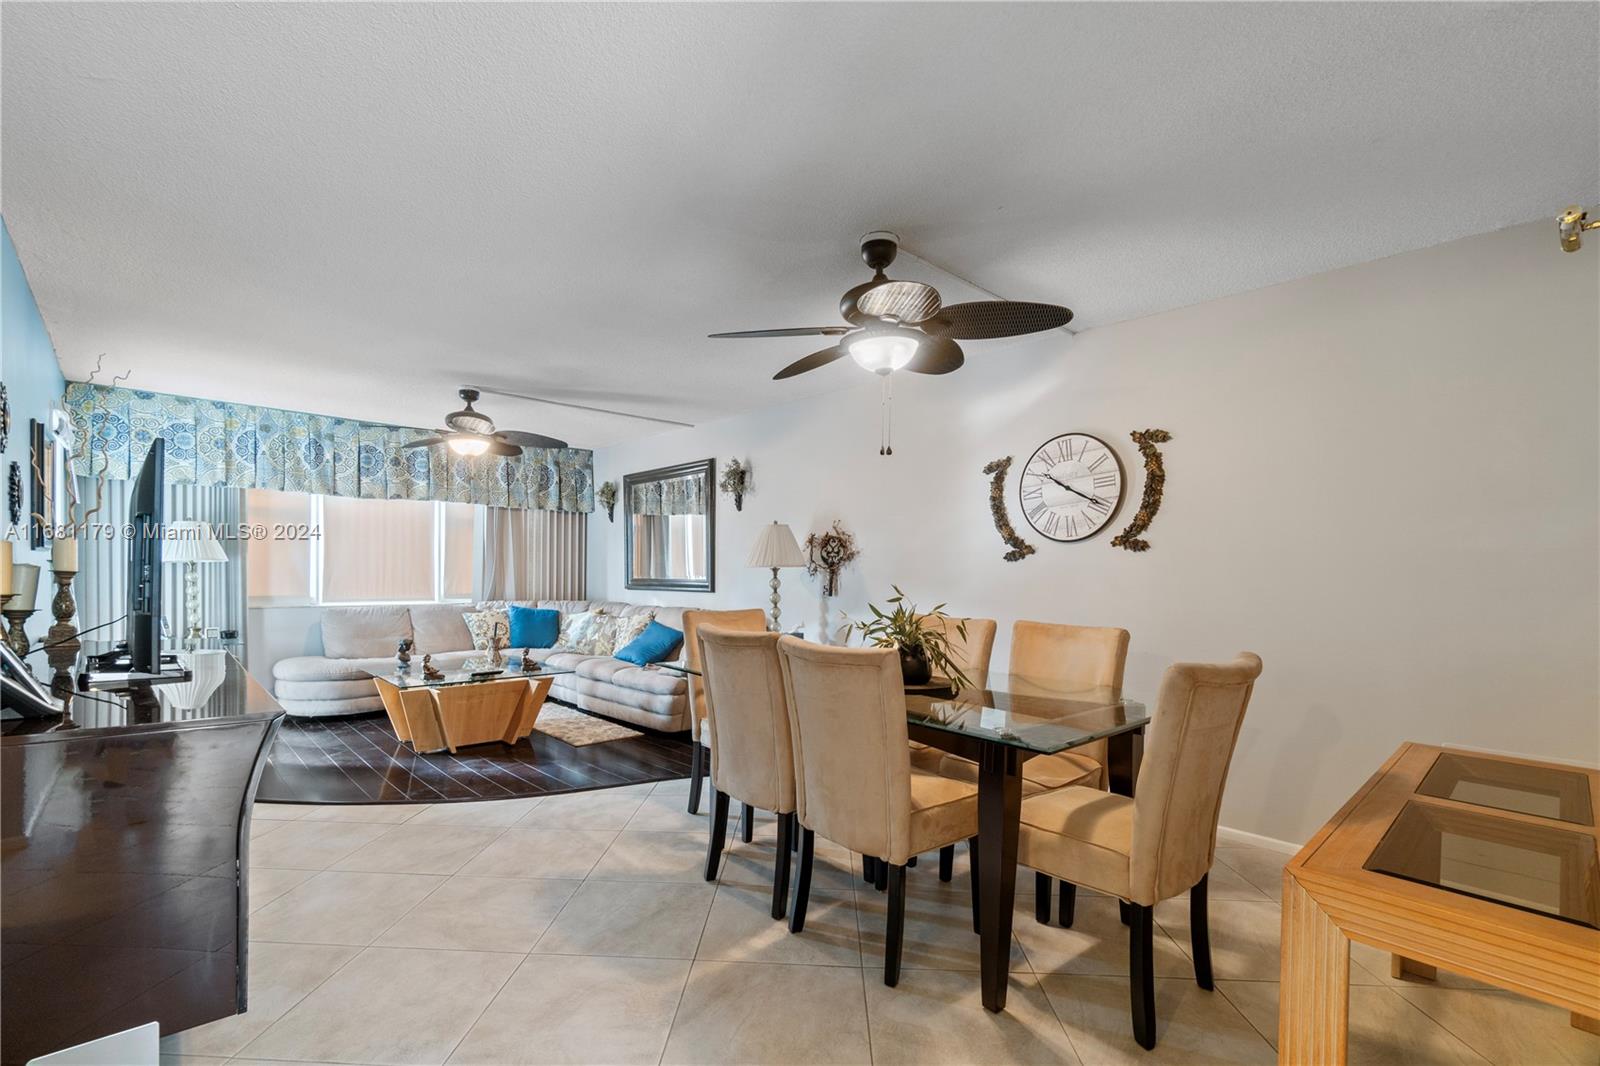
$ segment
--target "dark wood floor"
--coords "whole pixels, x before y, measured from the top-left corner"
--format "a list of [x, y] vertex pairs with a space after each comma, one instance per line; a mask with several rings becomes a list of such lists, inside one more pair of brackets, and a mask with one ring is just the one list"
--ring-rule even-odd
[[692, 750], [688, 739], [656, 733], [576, 748], [536, 730], [526, 740], [512, 746], [493, 743], [460, 749], [457, 753], [417, 754], [396, 738], [382, 713], [367, 717], [328, 719], [286, 718], [279, 732], [260, 783], [257, 801], [304, 803], [423, 803], [518, 798], [688, 777]]

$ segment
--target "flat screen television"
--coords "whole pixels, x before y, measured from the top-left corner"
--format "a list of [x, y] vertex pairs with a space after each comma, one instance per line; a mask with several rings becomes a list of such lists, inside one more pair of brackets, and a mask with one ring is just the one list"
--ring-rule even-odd
[[164, 440], [157, 437], [152, 443], [132, 489], [129, 513], [129, 564], [127, 586], [128, 647], [130, 656], [130, 672], [160, 674], [162, 543], [164, 467]]

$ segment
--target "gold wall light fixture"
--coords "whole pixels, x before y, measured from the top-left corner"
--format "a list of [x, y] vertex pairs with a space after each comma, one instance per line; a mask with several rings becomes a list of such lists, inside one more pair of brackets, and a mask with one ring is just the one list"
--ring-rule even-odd
[[1582, 234], [1588, 230], [1600, 229], [1600, 219], [1590, 220], [1586, 212], [1574, 205], [1569, 207], [1557, 218], [1561, 248], [1566, 252], [1577, 252], [1581, 246]]

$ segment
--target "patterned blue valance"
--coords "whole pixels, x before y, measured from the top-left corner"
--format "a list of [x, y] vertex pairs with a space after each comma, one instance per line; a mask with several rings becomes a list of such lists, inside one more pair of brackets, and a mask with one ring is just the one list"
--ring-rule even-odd
[[594, 510], [592, 451], [584, 449], [526, 449], [520, 457], [460, 457], [443, 446], [405, 450], [401, 445], [433, 433], [313, 414], [72, 382], [65, 401], [74, 426], [73, 473], [123, 479], [135, 477], [154, 438], [165, 438], [165, 476], [168, 483], [261, 488], [363, 498], [437, 500], [529, 509], [586, 512]]

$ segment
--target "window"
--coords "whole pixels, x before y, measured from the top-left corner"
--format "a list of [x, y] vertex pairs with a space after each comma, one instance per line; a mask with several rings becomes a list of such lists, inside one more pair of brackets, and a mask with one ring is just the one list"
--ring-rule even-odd
[[360, 499], [263, 490], [247, 490], [247, 519], [252, 534], [247, 545], [249, 601], [256, 605], [463, 601], [471, 599], [474, 567], [473, 538], [476, 505], [427, 501]]

